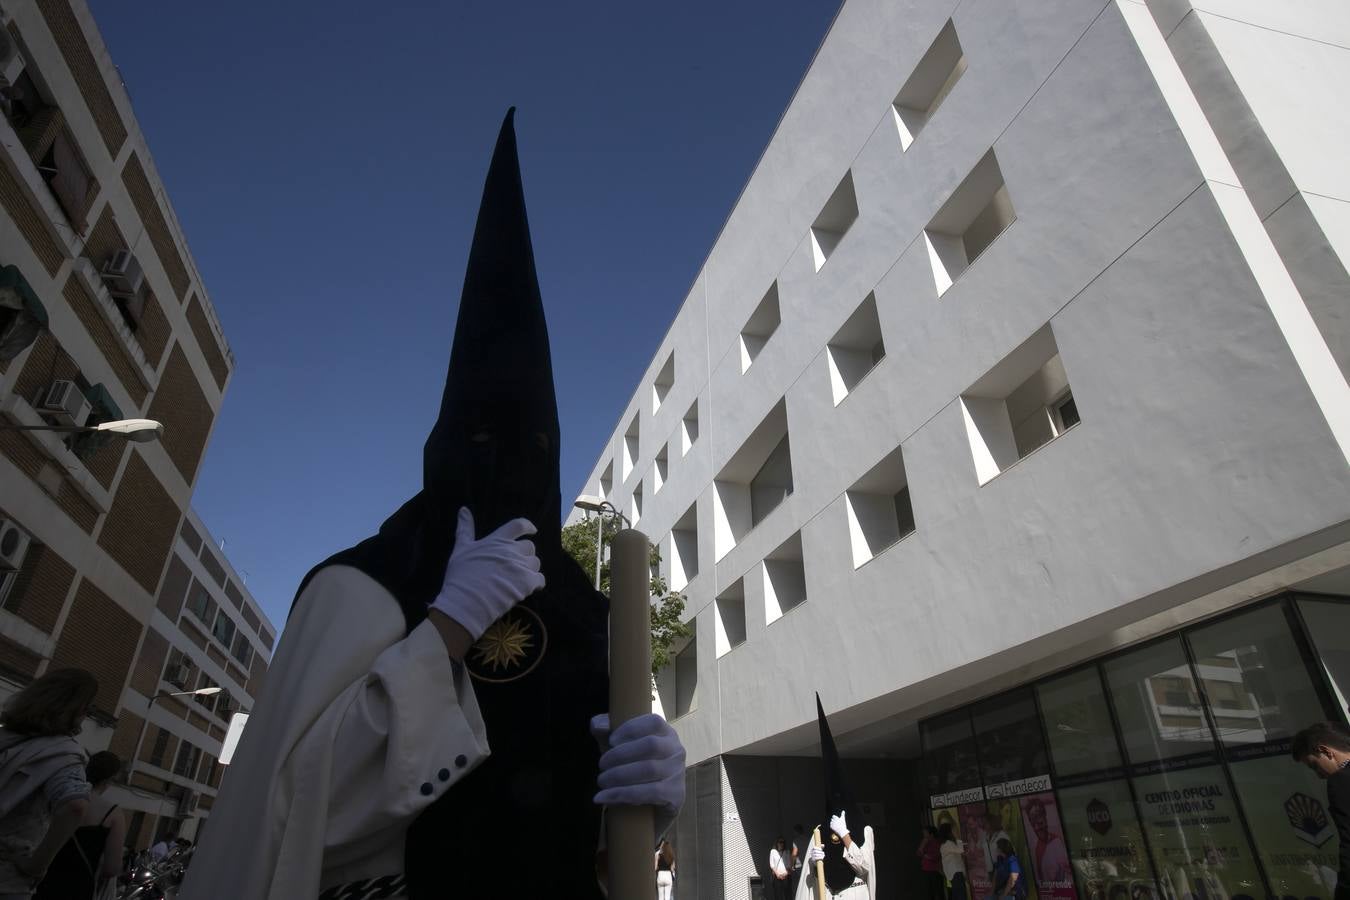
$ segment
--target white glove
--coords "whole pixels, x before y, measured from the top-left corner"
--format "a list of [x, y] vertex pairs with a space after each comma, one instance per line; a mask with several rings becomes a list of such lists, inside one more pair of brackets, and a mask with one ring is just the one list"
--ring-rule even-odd
[[806, 863], [813, 866], [817, 861], [825, 860], [825, 853], [822, 847], [813, 844], [808, 848], [806, 856]]
[[455, 542], [446, 570], [442, 589], [430, 606], [457, 622], [477, 641], [490, 625], [526, 597], [544, 587], [546, 581], [540, 571], [541, 565], [531, 541], [520, 539], [536, 534], [536, 527], [525, 518], [513, 519], [482, 539], [475, 540], [473, 515], [466, 506], [459, 510]]
[[839, 814], [831, 817], [830, 826], [832, 831], [842, 839], [850, 833], [845, 818], [845, 811], [841, 811]]
[[608, 714], [600, 714], [591, 720], [590, 729], [605, 751], [599, 761], [598, 792], [593, 799], [595, 803], [605, 805], [655, 806], [658, 812], [672, 817], [680, 812], [685, 796], [685, 751], [674, 729], [657, 714], [645, 714], [626, 721], [611, 733]]

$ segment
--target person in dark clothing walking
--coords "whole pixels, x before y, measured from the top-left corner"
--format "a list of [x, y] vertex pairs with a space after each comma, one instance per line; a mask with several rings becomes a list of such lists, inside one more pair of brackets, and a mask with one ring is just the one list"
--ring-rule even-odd
[[1293, 759], [1305, 765], [1326, 782], [1329, 813], [1338, 830], [1339, 840], [1339, 870], [1334, 900], [1350, 900], [1350, 767], [1350, 733], [1341, 725], [1331, 722], [1322, 722], [1303, 729], [1292, 739], [1291, 754]]

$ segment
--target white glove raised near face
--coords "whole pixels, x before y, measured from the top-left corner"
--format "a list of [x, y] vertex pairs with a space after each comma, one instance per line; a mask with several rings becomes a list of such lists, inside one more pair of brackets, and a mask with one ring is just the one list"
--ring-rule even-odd
[[830, 826], [832, 831], [842, 839], [850, 833], [845, 818], [845, 812], [841, 811], [839, 814], [831, 817]]
[[526, 597], [544, 587], [545, 581], [533, 542], [521, 539], [536, 534], [536, 527], [525, 518], [513, 519], [481, 539], [475, 539], [473, 515], [467, 507], [461, 507], [458, 516], [455, 543], [447, 565], [442, 589], [430, 605], [461, 625], [475, 642], [499, 618]]

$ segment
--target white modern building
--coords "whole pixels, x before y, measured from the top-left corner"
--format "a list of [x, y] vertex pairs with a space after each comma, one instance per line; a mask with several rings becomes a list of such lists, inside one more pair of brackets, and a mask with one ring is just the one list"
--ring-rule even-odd
[[1350, 686], [1350, 523], [1350, 166], [1344, 165], [1350, 138], [1350, 6], [1336, 0], [975, 0], [846, 0], [581, 493], [604, 495], [660, 545], [671, 584], [686, 592], [695, 637], [659, 681], [660, 702], [690, 751], [690, 794], [678, 828], [679, 897], [750, 897], [776, 834], [823, 818], [814, 700], [818, 691], [877, 835], [881, 898], [916, 896], [919, 825], [951, 821], [968, 840], [971, 880], [981, 889], [984, 838], [1007, 830], [1043, 897], [1329, 896], [1336, 847], [1319, 784], [1288, 759], [1288, 737], [1307, 722], [1344, 717]]

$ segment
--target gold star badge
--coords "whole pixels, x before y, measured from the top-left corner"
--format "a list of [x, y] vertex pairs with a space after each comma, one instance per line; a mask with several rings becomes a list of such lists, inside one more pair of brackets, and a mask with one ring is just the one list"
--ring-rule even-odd
[[466, 662], [471, 675], [476, 679], [492, 682], [507, 682], [522, 677], [534, 668], [542, 658], [546, 643], [546, 633], [541, 619], [530, 608], [516, 607], [492, 625], [473, 646]]

